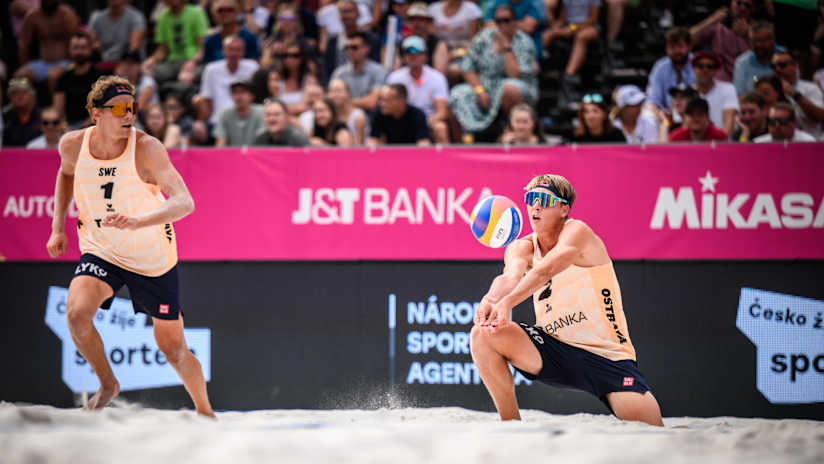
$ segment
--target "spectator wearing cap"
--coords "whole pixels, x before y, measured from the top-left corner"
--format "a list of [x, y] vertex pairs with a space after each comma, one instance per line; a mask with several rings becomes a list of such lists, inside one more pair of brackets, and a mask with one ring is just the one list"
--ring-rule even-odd
[[[58, 0], [41, 0], [39, 8], [32, 10], [24, 17], [18, 43], [18, 56], [21, 67], [14, 73], [15, 77], [26, 77], [31, 82], [40, 82], [48, 79], [49, 89], [53, 92], [60, 75], [70, 63], [68, 50], [71, 38], [78, 29], [80, 20], [75, 12], [70, 6], [63, 4]], [[34, 58], [29, 54], [33, 45], [39, 47], [39, 56]], [[3, 42], [9, 40], [4, 33]]]
[[695, 84], [695, 76], [690, 61], [690, 35], [688, 30], [681, 27], [676, 27], [668, 30], [665, 36], [665, 44], [666, 56], [659, 59], [655, 62], [649, 75], [647, 90], [648, 101], [660, 109], [670, 109], [672, 104], [668, 90], [681, 84], [690, 86]]
[[710, 118], [714, 125], [725, 131], [729, 135], [734, 127], [734, 118], [739, 108], [737, 95], [734, 86], [730, 83], [716, 80], [715, 76], [721, 66], [721, 59], [712, 52], [699, 52], [692, 57], [692, 64], [696, 77], [695, 87], [700, 97], [704, 98], [709, 103], [709, 112]]
[[212, 3], [212, 14], [218, 27], [217, 31], [207, 36], [204, 41], [202, 61], [204, 65], [224, 58], [223, 53], [223, 42], [226, 37], [236, 35], [244, 41], [244, 58], [255, 60], [259, 58], [261, 54], [258, 38], [252, 32], [238, 24], [237, 17], [239, 10], [236, 0], [217, 0]]
[[88, 26], [88, 30], [93, 36], [96, 47], [100, 49], [101, 61], [97, 67], [103, 66], [110, 71], [123, 59], [127, 52], [140, 50], [146, 31], [146, 20], [142, 12], [129, 5], [129, 0], [107, 0], [107, 8], [95, 11], [91, 15]]
[[671, 110], [662, 110], [664, 117], [658, 124], [667, 130], [666, 139], [668, 139], [671, 132], [678, 129], [682, 126], [687, 105], [693, 98], [697, 96], [697, 90], [682, 83], [669, 89], [669, 93], [671, 100]]
[[360, 28], [358, 3], [353, 0], [338, 0], [337, 5], [342, 25], [342, 30], [339, 34], [329, 35], [328, 39], [321, 41], [321, 49], [324, 54], [324, 67], [323, 82], [327, 83], [336, 69], [350, 61], [349, 51], [346, 47], [349, 39], [359, 33], [368, 46], [368, 59], [375, 62], [380, 62], [380, 40], [378, 36], [370, 31]]
[[195, 97], [193, 103], [197, 108], [197, 120], [208, 120], [212, 124], [216, 123], [219, 115], [224, 109], [232, 105], [232, 97], [230, 91], [230, 85], [236, 81], [247, 81], [258, 68], [258, 63], [254, 60], [243, 58], [245, 48], [244, 41], [238, 36], [230, 36], [224, 39], [223, 46], [224, 59], [209, 63], [204, 69], [199, 96]]
[[426, 116], [436, 143], [449, 143], [448, 124], [449, 113], [448, 106], [448, 85], [445, 76], [425, 63], [427, 46], [423, 39], [418, 36], [410, 36], [403, 40], [401, 48], [405, 66], [391, 73], [386, 80], [387, 84], [398, 83], [406, 87], [409, 104], [422, 110]]
[[59, 76], [53, 97], [53, 106], [65, 116], [70, 129], [76, 129], [91, 123], [89, 114], [85, 108], [88, 94], [92, 86], [103, 74], [94, 67], [92, 61], [92, 40], [90, 35], [84, 31], [78, 31], [70, 40], [69, 52], [72, 65]]
[[407, 13], [406, 22], [410, 27], [412, 36], [420, 37], [425, 43], [426, 64], [436, 69], [442, 74], [446, 70], [449, 59], [449, 54], [448, 47], [445, 41], [435, 34], [433, 28], [433, 18], [429, 8], [426, 3], [420, 2], [412, 3]]
[[[561, 38], [573, 40], [573, 47], [566, 68], [561, 80], [561, 95], [568, 101], [578, 100], [577, 88], [580, 84], [580, 77], [576, 74], [586, 59], [587, 48], [590, 43], [599, 39], [599, 32], [597, 28], [601, 5], [601, 0], [561, 0], [562, 9], [559, 15], [551, 20], [551, 26], [543, 35], [543, 45], [548, 48], [554, 40]], [[558, 4], [558, 0], [549, 0], [547, 11], [553, 9]]]
[[[697, 49], [706, 44], [719, 59], [718, 80], [726, 82], [732, 81], [735, 62], [738, 57], [749, 49], [748, 37], [750, 24], [752, 20], [753, 4], [754, 0], [731, 0], [728, 7], [721, 7], [708, 17], [690, 29], [693, 46]], [[712, 101], [710, 105], [712, 113]]]
[[220, 113], [214, 129], [214, 134], [216, 141], [216, 146], [220, 147], [229, 146], [244, 146], [253, 145], [257, 137], [264, 132], [263, 111], [261, 105], [253, 104], [253, 93], [248, 81], [238, 80], [230, 84], [231, 96], [234, 105], [224, 109]]
[[771, 73], [772, 57], [776, 50], [774, 26], [770, 23], [765, 21], [756, 21], [749, 27], [749, 38], [752, 49], [743, 53], [736, 59], [734, 67], [733, 81], [737, 94], [741, 95], [753, 89], [754, 83], [757, 78]]
[[642, 143], [649, 144], [659, 142], [659, 129], [654, 115], [651, 111], [642, 109], [642, 105], [647, 97], [636, 85], [625, 85], [618, 88], [614, 93], [615, 108], [612, 115], [613, 124], [622, 131], [626, 142], [632, 144], [638, 144]]
[[770, 108], [767, 121], [769, 133], [756, 137], [753, 141], [756, 143], [766, 143], [783, 141], [786, 142], [813, 142], [817, 140], [811, 135], [797, 128], [796, 117], [795, 110], [791, 104], [782, 102], [777, 102]]
[[726, 141], [728, 137], [726, 133], [713, 125], [710, 120], [709, 115], [709, 106], [707, 101], [700, 97], [694, 97], [687, 105], [685, 110], [683, 127], [676, 130], [671, 133], [669, 139], [672, 142], [684, 142], [688, 141], [692, 142], [713, 141]]
[[769, 109], [763, 96], [757, 92], [750, 91], [739, 97], [740, 113], [736, 120], [736, 128], [731, 135], [730, 139], [739, 142], [752, 142], [754, 138], [766, 134], [768, 131], [767, 121], [768, 109]]
[[135, 88], [136, 96], [136, 100], [139, 109], [145, 108], [150, 104], [159, 102], [157, 85], [156, 81], [149, 75], [143, 74], [141, 68], [141, 60], [137, 51], [131, 50], [125, 54], [115, 68], [115, 74], [127, 78]]
[[423, 146], [430, 145], [429, 132], [425, 114], [419, 109], [408, 104], [406, 86], [396, 83], [383, 86], [381, 90], [380, 107], [372, 118], [370, 136], [367, 143], [371, 145], [386, 144], [405, 144]]
[[480, 19], [483, 15], [477, 4], [469, 0], [444, 0], [433, 3], [430, 7], [430, 12], [433, 16], [434, 26], [438, 36], [446, 42], [448, 49], [448, 63], [446, 69], [439, 69], [436, 63], [435, 68], [444, 74], [452, 85], [458, 83], [462, 78], [461, 74], [460, 63], [468, 48], [473, 37], [481, 29]]
[[820, 138], [822, 134], [821, 125], [824, 120], [824, 96], [821, 89], [814, 83], [799, 78], [799, 72], [797, 63], [793, 56], [787, 51], [777, 51], [772, 58], [772, 66], [775, 73], [780, 79], [784, 95], [788, 97], [793, 105], [797, 119], [798, 128], [816, 138]]
[[264, 118], [265, 130], [255, 138], [255, 145], [264, 146], [306, 146], [310, 145], [309, 137], [300, 129], [290, 123], [286, 105], [281, 101], [277, 99], [267, 99], [264, 103]]
[[41, 135], [41, 110], [36, 106], [35, 91], [30, 80], [26, 77], [10, 79], [8, 93], [11, 104], [3, 113], [4, 128], [3, 133], [3, 147], [24, 147], [32, 140]]
[[599, 93], [593, 93], [584, 95], [581, 102], [578, 113], [578, 126], [575, 130], [572, 140], [577, 143], [627, 143], [622, 131], [615, 127], [609, 117], [609, 104], [606, 98]]
[[66, 124], [65, 120], [57, 110], [53, 107], [45, 108], [41, 113], [41, 127], [42, 135], [28, 142], [26, 149], [38, 149], [57, 148], [59, 140], [62, 135], [66, 130]]
[[161, 86], [177, 77], [180, 82], [191, 83], [197, 73], [197, 64], [201, 60], [203, 52], [203, 43], [208, 33], [209, 24], [206, 14], [200, 6], [188, 4], [186, 0], [164, 0], [169, 8], [158, 17], [154, 30], [155, 51], [144, 63], [143, 73], [152, 74]]
[[349, 62], [338, 67], [332, 74], [331, 79], [342, 79], [347, 82], [356, 106], [367, 111], [372, 111], [377, 107], [380, 87], [385, 81], [387, 74], [386, 70], [376, 62], [369, 59], [370, 49], [369, 38], [366, 33], [358, 31], [346, 38], [346, 49]]

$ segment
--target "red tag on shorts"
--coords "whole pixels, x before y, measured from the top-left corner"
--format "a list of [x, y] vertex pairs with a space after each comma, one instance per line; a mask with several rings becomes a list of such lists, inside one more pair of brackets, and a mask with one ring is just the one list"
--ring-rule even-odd
[[625, 387], [629, 387], [633, 386], [634, 382], [634, 378], [630, 377], [624, 377], [623, 380], [623, 386]]
[[[160, 304], [159, 307], [159, 313], [162, 314], [169, 314], [169, 305], [167, 304]], [[626, 383], [626, 377], [625, 379], [625, 385]]]

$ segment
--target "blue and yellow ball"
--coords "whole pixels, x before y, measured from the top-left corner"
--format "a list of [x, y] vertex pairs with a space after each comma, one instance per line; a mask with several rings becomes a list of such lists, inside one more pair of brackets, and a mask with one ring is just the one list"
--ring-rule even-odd
[[522, 218], [520, 210], [514, 202], [505, 196], [494, 195], [480, 200], [474, 208], [470, 217], [470, 222], [472, 233], [481, 244], [494, 248], [505, 247], [517, 238], [520, 234], [522, 226]]

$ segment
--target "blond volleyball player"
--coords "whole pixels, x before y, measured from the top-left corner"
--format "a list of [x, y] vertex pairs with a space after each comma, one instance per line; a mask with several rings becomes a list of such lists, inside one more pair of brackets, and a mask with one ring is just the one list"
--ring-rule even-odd
[[51, 233], [47, 245], [50, 256], [57, 257], [66, 251], [65, 216], [73, 195], [79, 212], [78, 225], [79, 244], [82, 255], [69, 287], [67, 303], [67, 322], [76, 347], [93, 368], [100, 382], [100, 388], [87, 404], [90, 409], [102, 408], [119, 393], [119, 386], [106, 357], [101, 339], [92, 322], [98, 307], [108, 309], [116, 291], [124, 285], [128, 286], [134, 309], [152, 316], [154, 334], [159, 347], [181, 378], [199, 414], [214, 417], [200, 363], [188, 349], [183, 333], [183, 319], [178, 296], [177, 253], [176, 238], [172, 223], [193, 212], [194, 202], [182, 178], [171, 163], [167, 152], [161, 142], [134, 127], [137, 111], [133, 85], [126, 79], [114, 76], [103, 76], [94, 83], [88, 95], [86, 107], [95, 123], [92, 127], [64, 134], [59, 143], [60, 164], [55, 189], [55, 208]]
[[[494, 280], [478, 308], [470, 338], [472, 357], [502, 420], [520, 419], [509, 363], [529, 379], [590, 392], [601, 400], [620, 419], [645, 422], [652, 425], [663, 425], [659, 406], [637, 366], [635, 350], [630, 339], [618, 281], [604, 243], [584, 222], [568, 217], [577, 193], [563, 176], [548, 174], [533, 178], [526, 187], [525, 201], [533, 233], [512, 243], [506, 248], [504, 272]], [[533, 299], [536, 322], [534, 326], [510, 321], [511, 309], [531, 295]]]

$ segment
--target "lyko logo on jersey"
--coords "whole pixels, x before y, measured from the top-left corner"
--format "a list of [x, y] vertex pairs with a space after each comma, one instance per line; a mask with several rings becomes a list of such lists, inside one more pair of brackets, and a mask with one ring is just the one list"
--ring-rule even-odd
[[81, 263], [76, 267], [75, 274], [86, 273], [90, 273], [98, 277], [107, 277], [107, 271], [100, 267], [96, 264], [88, 262], [83, 262], [85, 263]]
[[[681, 229], [685, 222], [688, 229], [756, 229], [760, 227], [795, 229], [824, 228], [824, 198], [814, 198], [810, 193], [798, 192], [787, 193], [780, 196], [769, 193], [716, 193], [716, 185], [721, 181], [708, 170], [704, 176], [697, 179], [701, 185], [700, 208], [692, 187], [680, 186], [676, 195], [673, 187], [660, 187], [650, 224], [650, 229]], [[748, 206], [750, 213], [745, 213]]]
[[453, 224], [457, 221], [469, 222], [469, 212], [476, 201], [491, 194], [491, 189], [484, 187], [476, 196], [474, 188], [466, 187], [461, 190], [450, 187], [431, 190], [423, 188], [410, 189], [400, 188], [393, 192], [384, 188], [317, 188], [299, 188], [297, 209], [292, 212], [291, 220], [292, 224], [316, 224], [320, 225], [361, 223], [367, 225], [383, 225], [399, 223], [420, 224], [429, 221], [439, 225]]

